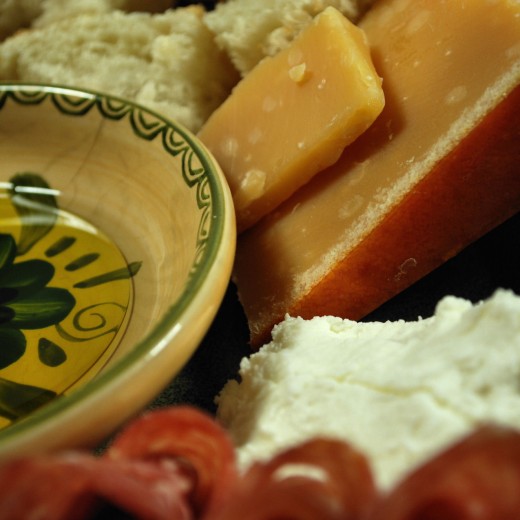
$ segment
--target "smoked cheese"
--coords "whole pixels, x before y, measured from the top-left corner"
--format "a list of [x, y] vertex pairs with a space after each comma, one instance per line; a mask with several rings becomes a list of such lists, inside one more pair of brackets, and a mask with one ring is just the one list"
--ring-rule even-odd
[[328, 314], [358, 320], [456, 254], [461, 249], [520, 210], [520, 3], [506, 0], [383, 0], [375, 5], [360, 23], [369, 41], [376, 70], [383, 79], [386, 106], [376, 122], [346, 150], [337, 163], [314, 178], [255, 227], [239, 236], [234, 278], [249, 323], [252, 346], [268, 341], [271, 329], [288, 314], [306, 318]]

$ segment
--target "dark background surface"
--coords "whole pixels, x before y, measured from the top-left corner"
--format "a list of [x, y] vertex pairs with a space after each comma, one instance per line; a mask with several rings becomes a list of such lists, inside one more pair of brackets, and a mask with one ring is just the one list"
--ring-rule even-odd
[[[439, 300], [446, 295], [455, 295], [475, 302], [490, 297], [497, 288], [509, 288], [520, 296], [520, 213], [477, 241], [435, 271], [370, 314], [362, 321], [411, 320], [432, 315]], [[235, 286], [231, 283], [215, 319], [206, 336], [190, 361], [165, 390], [149, 407], [154, 408], [175, 404], [191, 404], [213, 413], [215, 409], [214, 398], [228, 380], [236, 377], [240, 360], [250, 353], [247, 322], [237, 298]]]
[[172, 2], [175, 7], [182, 7], [194, 4], [201, 4], [208, 10], [212, 10], [218, 2], [218, 0], [196, 0], [198, 1], [190, 0], [178, 0], [173, 2]]

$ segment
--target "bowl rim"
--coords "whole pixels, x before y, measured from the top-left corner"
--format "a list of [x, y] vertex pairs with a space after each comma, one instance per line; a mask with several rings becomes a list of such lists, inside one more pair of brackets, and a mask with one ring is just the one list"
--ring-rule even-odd
[[[99, 91], [58, 84], [49, 84], [33, 82], [0, 81], [0, 114], [5, 103], [5, 98], [10, 92], [39, 93], [45, 97], [58, 95], [75, 96], [98, 102], [104, 100], [124, 105], [158, 119], [168, 128], [179, 134], [196, 154], [204, 169], [204, 177], [207, 179], [212, 202], [210, 215], [211, 221], [211, 231], [208, 235], [202, 261], [197, 264], [191, 273], [181, 294], [176, 302], [171, 305], [150, 332], [136, 344], [134, 348], [112, 366], [104, 368], [91, 379], [68, 395], [63, 395], [18, 421], [0, 430], [0, 451], [4, 443], [33, 431], [39, 426], [45, 425], [94, 395], [115, 381], [122, 378], [127, 371], [149, 356], [152, 351], [154, 356], [168, 346], [172, 332], [182, 321], [182, 317], [197, 298], [200, 289], [213, 271], [221, 253], [221, 245], [231, 229], [231, 241], [229, 245], [234, 252], [236, 237], [234, 222], [234, 212], [228, 210], [231, 198], [225, 178], [218, 164], [209, 151], [195, 135], [182, 124], [134, 101]], [[196, 346], [189, 352], [188, 357], [196, 350]]]

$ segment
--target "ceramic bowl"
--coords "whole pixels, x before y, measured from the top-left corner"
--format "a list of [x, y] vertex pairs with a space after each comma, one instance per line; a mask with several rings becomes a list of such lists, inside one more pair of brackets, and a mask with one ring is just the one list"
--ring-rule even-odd
[[96, 93], [52, 86], [0, 84], [0, 458], [61, 448], [94, 446], [144, 407], [171, 381], [200, 343], [215, 316], [229, 282], [236, 241], [234, 213], [228, 187], [217, 164], [196, 137], [181, 126], [128, 101]]

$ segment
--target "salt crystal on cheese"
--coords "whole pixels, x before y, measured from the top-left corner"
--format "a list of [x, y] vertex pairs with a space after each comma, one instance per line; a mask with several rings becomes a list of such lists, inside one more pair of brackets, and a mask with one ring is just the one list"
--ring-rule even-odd
[[239, 231], [243, 231], [273, 209], [317, 173], [336, 161], [347, 144], [353, 141], [371, 125], [384, 106], [384, 97], [380, 79], [373, 66], [364, 34], [335, 8], [328, 7], [292, 42], [291, 46], [272, 57], [265, 58], [236, 86], [232, 94], [212, 115], [200, 131], [199, 136], [216, 158], [222, 168], [230, 186], [234, 201]]

